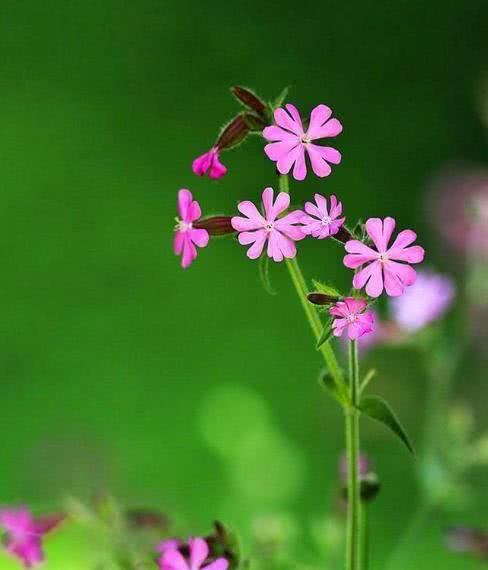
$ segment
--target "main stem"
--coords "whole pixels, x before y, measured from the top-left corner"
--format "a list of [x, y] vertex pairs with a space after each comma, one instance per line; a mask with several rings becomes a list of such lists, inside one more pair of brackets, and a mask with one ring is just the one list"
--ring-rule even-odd
[[[348, 522], [346, 564], [346, 570], [359, 570], [360, 520], [360, 492], [358, 474], [359, 440], [359, 415], [356, 407], [358, 403], [359, 391], [359, 374], [356, 342], [351, 342], [350, 372], [350, 391], [349, 395], [350, 403], [345, 410], [346, 426], [346, 442], [348, 461]], [[286, 259], [286, 262], [290, 275], [312, 331], [318, 341], [322, 331], [322, 324], [316, 309], [307, 301], [308, 288], [297, 259]], [[344, 385], [342, 373], [330, 343], [326, 342], [320, 348], [325, 364], [336, 385], [341, 389]], [[287, 175], [279, 177], [279, 185], [280, 191], [289, 193], [289, 183]]]
[[360, 535], [361, 514], [360, 483], [358, 474], [359, 452], [359, 413], [357, 408], [359, 404], [359, 373], [357, 341], [349, 341], [349, 364], [350, 396], [351, 404], [349, 408], [345, 409], [348, 473], [347, 512], [348, 516], [347, 533], [346, 570], [359, 570], [359, 555], [361, 542]]

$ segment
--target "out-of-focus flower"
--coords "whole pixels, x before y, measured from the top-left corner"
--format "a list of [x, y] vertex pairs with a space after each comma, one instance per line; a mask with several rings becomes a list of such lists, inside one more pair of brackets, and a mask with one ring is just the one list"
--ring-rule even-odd
[[319, 194], [315, 194], [315, 204], [311, 202], [306, 202], [304, 207], [305, 213], [302, 218], [303, 230], [304, 233], [318, 239], [324, 239], [328, 237], [336, 235], [345, 221], [345, 217], [340, 217], [342, 213], [342, 203], [337, 201], [336, 197], [333, 194], [330, 198], [330, 206], [329, 208], [327, 198]]
[[53, 515], [42, 517], [35, 519], [31, 513], [26, 509], [22, 508], [16, 509], [0, 509], [0, 525], [6, 531], [7, 535], [5, 543], [5, 547], [7, 551], [21, 561], [26, 568], [32, 568], [37, 566], [42, 563], [44, 559], [44, 555], [42, 547], [42, 537], [56, 527], [65, 518], [60, 515]]
[[[371, 501], [376, 497], [380, 490], [381, 486], [378, 477], [374, 472], [370, 459], [366, 454], [360, 454], [358, 458], [358, 476], [360, 483], [360, 492], [361, 500], [365, 502]], [[341, 457], [339, 463], [339, 471], [343, 494], [347, 500], [347, 493], [348, 475], [349, 469], [347, 456], [344, 452]]]
[[[358, 458], [357, 467], [358, 465], [358, 473], [360, 478], [366, 476], [370, 472], [372, 468], [370, 459], [365, 453], [361, 453]], [[339, 470], [340, 478], [343, 483], [347, 483], [348, 479], [348, 461], [347, 454], [343, 453], [340, 458], [339, 463]]]
[[182, 256], [181, 266], [186, 269], [194, 260], [197, 256], [197, 250], [195, 246], [202, 247], [207, 247], [209, 240], [209, 235], [206, 229], [196, 228], [192, 225], [201, 217], [201, 209], [199, 203], [193, 199], [191, 192], [186, 189], [181, 189], [178, 194], [178, 209], [180, 217], [175, 228], [174, 249], [174, 254]]
[[289, 208], [290, 198], [288, 194], [284, 192], [279, 193], [274, 203], [273, 200], [273, 188], [266, 188], [262, 195], [264, 210], [264, 217], [252, 202], [248, 201], [240, 202], [237, 209], [246, 217], [232, 217], [232, 227], [239, 232], [239, 243], [243, 245], [254, 244], [247, 250], [247, 256], [251, 259], [255, 259], [260, 256], [267, 241], [267, 255], [278, 263], [285, 258], [293, 258], [296, 254], [295, 242], [306, 237], [299, 225], [304, 212], [299, 210], [293, 211], [281, 218], [277, 217]]
[[459, 251], [488, 256], [488, 169], [481, 167], [458, 166], [454, 165], [444, 169], [431, 183], [433, 189], [430, 199], [428, 215], [434, 222], [440, 234], [453, 246]]
[[320, 105], [314, 108], [311, 114], [309, 128], [305, 131], [298, 111], [294, 105], [286, 104], [286, 109], [280, 108], [276, 109], [274, 113], [276, 125], [266, 127], [263, 131], [264, 138], [269, 141], [274, 141], [265, 146], [265, 153], [272, 161], [276, 162], [278, 171], [282, 174], [288, 174], [293, 166], [293, 177], [297, 180], [302, 180], [306, 177], [307, 171], [305, 153], [307, 153], [311, 163], [312, 169], [317, 176], [322, 177], [328, 176], [331, 172], [330, 164], [339, 164], [342, 158], [340, 152], [333, 148], [320, 146], [312, 143], [312, 141], [329, 137], [334, 137], [342, 132], [342, 124], [336, 119], [331, 119], [332, 110], [325, 105]]
[[455, 284], [449, 277], [428, 271], [420, 271], [414, 284], [406, 290], [402, 296], [390, 300], [390, 308], [393, 319], [403, 330], [410, 332], [417, 331], [430, 323], [442, 317], [452, 304], [455, 296]]
[[225, 558], [221, 557], [214, 560], [209, 560], [209, 549], [206, 541], [202, 538], [197, 537], [188, 539], [188, 555], [186, 558], [177, 548], [169, 547], [164, 549], [159, 562], [160, 570], [227, 570], [229, 563]]
[[334, 318], [332, 326], [334, 336], [338, 337], [342, 336], [343, 332], [347, 330], [349, 340], [356, 340], [363, 335], [372, 331], [373, 329], [374, 318], [371, 312], [367, 311], [368, 302], [364, 299], [357, 299], [350, 297], [343, 300], [345, 301], [340, 301], [330, 308], [329, 312]]
[[406, 287], [415, 283], [416, 271], [406, 263], [420, 263], [424, 257], [424, 249], [419, 246], [410, 246], [416, 239], [416, 234], [411, 230], [402, 230], [390, 248], [388, 244], [396, 224], [393, 218], [388, 217], [383, 220], [376, 218], [371, 218], [366, 221], [366, 231], [376, 247], [376, 251], [358, 240], [351, 240], [346, 243], [345, 247], [348, 254], [344, 258], [344, 263], [346, 267], [354, 269], [366, 264], [354, 277], [353, 285], [357, 290], [366, 286], [366, 291], [368, 295], [375, 298], [380, 296], [384, 288], [389, 296], [400, 296]]
[[194, 160], [192, 164], [192, 169], [195, 174], [199, 176], [207, 175], [212, 179], [218, 179], [223, 177], [227, 172], [227, 168], [221, 163], [219, 158], [220, 152], [218, 147], [214, 146], [208, 151]]
[[465, 553], [470, 554], [483, 559], [488, 559], [488, 533], [482, 530], [465, 527], [454, 527], [445, 531], [445, 537], [447, 548], [454, 552]]

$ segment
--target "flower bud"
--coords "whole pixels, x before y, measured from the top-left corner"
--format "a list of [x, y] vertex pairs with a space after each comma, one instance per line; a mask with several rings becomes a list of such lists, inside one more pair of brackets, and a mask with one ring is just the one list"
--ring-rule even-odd
[[243, 104], [254, 111], [262, 117], [265, 117], [266, 108], [266, 104], [254, 93], [250, 90], [246, 88], [237, 86], [231, 88], [232, 94]]
[[235, 231], [231, 223], [232, 218], [228, 216], [215, 216], [201, 219], [193, 223], [193, 228], [198, 229], [204, 229], [212, 236], [217, 236], [230, 234], [235, 233]]
[[131, 526], [135, 528], [142, 529], [150, 528], [167, 530], [169, 526], [169, 520], [166, 515], [158, 511], [142, 508], [137, 508], [133, 509], [130, 509], [125, 513], [126, 519]]
[[243, 141], [249, 133], [249, 127], [243, 113], [241, 113], [229, 122], [222, 130], [218, 138], [215, 146], [220, 150], [227, 150], [237, 145]]
[[307, 295], [307, 299], [311, 304], [322, 306], [332, 304], [338, 301], [340, 297], [333, 296], [325, 294], [318, 292], [312, 292]]
[[342, 243], [346, 243], [352, 239], [353, 239], [353, 237], [349, 230], [343, 225], [342, 225], [337, 233], [332, 236], [333, 238]]

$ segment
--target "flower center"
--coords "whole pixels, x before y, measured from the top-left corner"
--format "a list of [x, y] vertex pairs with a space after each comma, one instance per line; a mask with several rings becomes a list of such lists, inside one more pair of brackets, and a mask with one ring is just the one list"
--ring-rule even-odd
[[349, 323], [353, 323], [357, 321], [358, 315], [356, 313], [352, 313], [347, 316], [347, 320]]
[[302, 144], [306, 144], [310, 143], [310, 139], [308, 137], [306, 133], [300, 137], [300, 140]]
[[331, 219], [328, 215], [321, 220], [322, 225], [327, 226], [329, 226], [330, 225], [332, 220]]
[[383, 263], [387, 261], [388, 261], [388, 257], [386, 253], [380, 253], [379, 257], [379, 261]]
[[176, 220], [177, 222], [175, 227], [175, 231], [178, 231], [185, 232], [192, 229], [192, 222], [186, 222], [177, 218]]
[[265, 226], [264, 226], [266, 231], [268, 232], [272, 231], [274, 227], [272, 222], [266, 222]]

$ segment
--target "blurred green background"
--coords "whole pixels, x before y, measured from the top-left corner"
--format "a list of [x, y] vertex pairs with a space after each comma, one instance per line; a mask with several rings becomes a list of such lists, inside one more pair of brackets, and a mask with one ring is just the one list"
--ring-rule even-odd
[[[0, 5], [0, 107], [2, 302], [0, 352], [2, 433], [0, 479], [0, 502], [52, 509], [67, 492], [84, 498], [107, 488], [127, 504], [157, 506], [202, 533], [219, 516], [247, 532], [257, 514], [289, 512], [304, 535], [335, 501], [338, 456], [343, 448], [342, 418], [334, 403], [321, 394], [315, 382], [321, 363], [283, 266], [272, 266], [272, 282], [280, 294], [268, 297], [258, 281], [257, 268], [231, 240], [216, 240], [187, 272], [181, 270], [171, 246], [178, 188], [189, 187], [206, 212], [233, 213], [238, 199], [257, 199], [264, 186], [276, 184], [273, 164], [265, 159], [258, 137], [222, 157], [230, 172], [218, 183], [191, 173], [191, 160], [211, 146], [220, 125], [238, 109], [228, 90], [234, 84], [249, 85], [270, 99], [289, 84], [290, 98], [305, 115], [318, 103], [328, 103], [346, 127], [336, 143], [345, 158], [329, 179], [292, 184], [297, 201], [311, 197], [316, 190], [342, 198], [349, 218], [394, 215], [402, 227], [416, 227], [431, 264], [450, 273], [451, 253], [438, 246], [425, 213], [426, 180], [446, 162], [459, 159], [486, 161], [486, 135], [476, 110], [476, 86], [488, 66], [488, 5], [485, 0], [463, 2], [296, 2], [221, 1], [206, 3], [165, 0], [16, 1]], [[380, 568], [415, 506], [417, 491], [412, 460], [388, 433], [365, 422], [364, 446], [373, 457], [385, 487], [372, 512], [374, 567]], [[377, 390], [391, 400], [415, 439], [420, 433], [426, 379], [415, 351], [378, 349], [366, 358], [380, 370]], [[439, 528], [453, 522], [488, 524], [481, 501], [459, 521], [435, 519], [419, 534], [414, 563], [416, 569], [476, 567], [442, 550]], [[346, 286], [351, 276], [340, 264], [341, 252], [332, 245], [308, 241], [299, 248], [306, 274]], [[486, 377], [480, 374], [458, 389], [469, 400], [486, 401]]]

